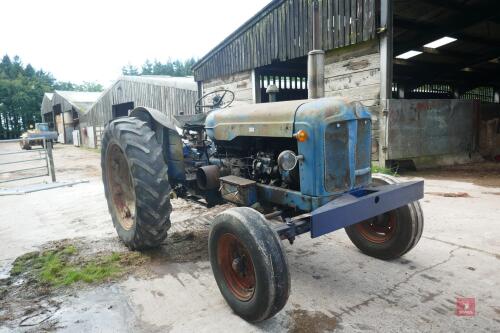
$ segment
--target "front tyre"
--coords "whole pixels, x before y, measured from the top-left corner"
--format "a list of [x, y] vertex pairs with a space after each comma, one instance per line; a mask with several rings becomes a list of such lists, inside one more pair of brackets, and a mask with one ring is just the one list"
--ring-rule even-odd
[[155, 132], [148, 127], [147, 123], [132, 117], [123, 117], [115, 120], [108, 124], [103, 135], [101, 151], [101, 165], [105, 194], [114, 226], [120, 238], [130, 249], [137, 250], [155, 247], [159, 246], [164, 240], [170, 227], [170, 215], [171, 211], [170, 196], [171, 189], [167, 178], [167, 166], [164, 160], [161, 147], [156, 139]]
[[239, 207], [226, 210], [217, 216], [211, 228], [209, 236], [209, 255], [214, 277], [223, 296], [234, 312], [245, 320], [252, 322], [262, 321], [273, 316], [283, 308], [288, 299], [290, 287], [290, 277], [286, 259], [281, 243], [276, 234], [269, 226], [263, 215], [249, 207]]
[[[347, 234], [355, 246], [367, 255], [377, 258], [386, 260], [398, 258], [412, 249], [418, 242], [422, 236], [424, 222], [422, 209], [419, 202], [415, 201], [404, 206], [345, 228]], [[373, 174], [373, 185], [381, 185], [394, 184], [399, 182], [396, 178], [381, 174]]]

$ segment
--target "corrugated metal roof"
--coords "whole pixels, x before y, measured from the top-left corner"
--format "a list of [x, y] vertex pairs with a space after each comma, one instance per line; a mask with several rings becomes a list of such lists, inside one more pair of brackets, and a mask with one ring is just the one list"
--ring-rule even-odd
[[176, 114], [194, 114], [195, 111], [194, 106], [198, 96], [197, 84], [192, 77], [179, 77], [152, 75], [145, 76], [120, 76], [109, 88], [105, 90], [99, 98], [80, 119], [80, 123], [86, 126], [97, 126], [101, 127], [112, 118], [112, 111], [113, 105], [132, 102], [134, 107], [141, 106], [153, 108], [162, 112], [169, 116]]
[[86, 112], [98, 99], [102, 93], [100, 92], [89, 92], [67, 91], [60, 91], [56, 90], [53, 94], [46, 93], [44, 96], [44, 99], [42, 103], [42, 114], [52, 112], [52, 106], [56, 104], [62, 104], [63, 108], [63, 111], [67, 111], [73, 107], [78, 111], [82, 113]]
[[102, 93], [100, 92], [90, 92], [68, 91], [60, 91], [56, 90], [55, 93], [59, 95], [65, 99], [69, 102], [76, 103], [92, 103], [96, 101]]

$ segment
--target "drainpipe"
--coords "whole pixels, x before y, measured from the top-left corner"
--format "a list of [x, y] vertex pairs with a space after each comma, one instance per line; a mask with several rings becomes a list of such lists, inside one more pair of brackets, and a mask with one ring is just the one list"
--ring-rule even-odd
[[308, 94], [308, 99], [315, 99], [324, 97], [325, 92], [324, 81], [324, 64], [325, 52], [321, 48], [321, 23], [319, 15], [319, 6], [317, 0], [312, 3], [313, 11], [313, 49], [308, 54]]

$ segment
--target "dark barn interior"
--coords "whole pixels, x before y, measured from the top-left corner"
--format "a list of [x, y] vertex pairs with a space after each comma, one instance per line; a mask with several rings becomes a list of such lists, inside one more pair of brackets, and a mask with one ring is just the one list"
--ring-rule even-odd
[[279, 89], [279, 93], [277, 95], [277, 101], [281, 101], [307, 99], [308, 95], [307, 80], [307, 57], [301, 57], [284, 61], [274, 61], [272, 64], [258, 68], [255, 72], [256, 78], [259, 82], [260, 98], [260, 103], [265, 103], [269, 102], [269, 96], [266, 90], [269, 85], [273, 84]]
[[[464, 0], [446, 0], [442, 1], [424, 0], [419, 1], [403, 0], [395, 0], [394, 5], [393, 26], [394, 31], [393, 94], [393, 98], [447, 98], [472, 99], [487, 102], [498, 102], [498, 94], [500, 82], [500, 1]], [[433, 41], [439, 40], [447, 36], [448, 45], [428, 45]], [[414, 51], [415, 56], [405, 59], [404, 53]]]

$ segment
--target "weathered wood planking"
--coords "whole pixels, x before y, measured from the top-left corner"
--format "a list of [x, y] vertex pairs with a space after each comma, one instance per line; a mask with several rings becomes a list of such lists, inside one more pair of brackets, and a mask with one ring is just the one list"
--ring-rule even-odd
[[[312, 15], [310, 0], [277, 0], [272, 2], [205, 56], [193, 68], [195, 81], [203, 81], [213, 78], [217, 78], [271, 64], [275, 60], [285, 61], [291, 59], [305, 56], [312, 46]], [[325, 50], [329, 50], [373, 39], [375, 35], [375, 0], [319, 0], [319, 5], [322, 30], [322, 46]]]
[[380, 95], [380, 55], [376, 47], [376, 42], [370, 41], [371, 42], [361, 43], [346, 48], [328, 51], [325, 58], [325, 96], [339, 96], [344, 97], [351, 101], [359, 101], [366, 105], [370, 105], [379, 104], [378, 100]]
[[124, 76], [117, 80], [99, 99], [89, 110], [87, 113], [81, 116], [81, 123], [87, 126], [102, 126], [112, 119], [112, 105], [130, 102], [134, 102], [134, 106], [142, 106], [154, 108], [170, 116], [181, 113], [188, 114], [192, 114], [195, 112], [194, 105], [197, 99], [197, 84], [190, 78], [140, 77], [130, 77]]
[[232, 75], [228, 75], [221, 78], [214, 79], [203, 82], [203, 93], [206, 94], [216, 90], [225, 89], [233, 91], [235, 95], [235, 103], [253, 103], [253, 86], [252, 76], [250, 71], [244, 71], [246, 72], [237, 73]]
[[[355, 101], [360, 102], [371, 110], [372, 118], [372, 160], [378, 160], [381, 147], [380, 139], [380, 82], [381, 78], [380, 71], [380, 56], [377, 41], [369, 41], [367, 42], [359, 42], [352, 46], [332, 50], [326, 53], [325, 60], [325, 96], [332, 97], [341, 97], [351, 102]], [[349, 24], [349, 29], [354, 29], [347, 35], [355, 37], [355, 30], [350, 23], [345, 21], [344, 34]]]

